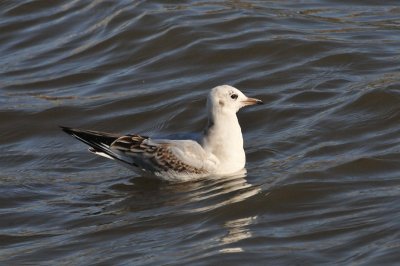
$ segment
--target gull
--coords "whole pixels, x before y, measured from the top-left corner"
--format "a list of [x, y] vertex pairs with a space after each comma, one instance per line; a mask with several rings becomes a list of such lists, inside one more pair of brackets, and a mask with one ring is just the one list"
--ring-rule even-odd
[[153, 139], [147, 136], [135, 134], [124, 135], [72, 128], [61, 126], [62, 130], [88, 145], [90, 152], [114, 160], [134, 169], [138, 173], [168, 181], [187, 181], [209, 176], [225, 176], [234, 174], [244, 169], [246, 161], [241, 128], [236, 114], [242, 107], [264, 103], [260, 99], [246, 97], [240, 90], [228, 85], [222, 85], [214, 88], [209, 92], [207, 100], [207, 112], [208, 122], [200, 142], [190, 140]]

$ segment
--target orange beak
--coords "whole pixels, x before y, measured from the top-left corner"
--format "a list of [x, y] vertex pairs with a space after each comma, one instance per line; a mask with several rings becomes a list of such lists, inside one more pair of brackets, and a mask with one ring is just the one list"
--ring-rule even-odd
[[250, 105], [254, 105], [258, 104], [256, 105], [264, 104], [262, 100], [254, 98], [247, 98], [246, 100], [242, 101], [243, 104], [247, 106]]

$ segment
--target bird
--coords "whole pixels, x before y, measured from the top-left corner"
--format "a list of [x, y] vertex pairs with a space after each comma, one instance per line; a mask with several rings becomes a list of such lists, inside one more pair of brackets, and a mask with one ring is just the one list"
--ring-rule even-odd
[[221, 85], [211, 89], [208, 95], [206, 107], [207, 113], [207, 125], [203, 132], [201, 141], [197, 141], [190, 139], [183, 140], [179, 139], [156, 139], [137, 134], [129, 134], [125, 135], [60, 126], [63, 131], [88, 145], [90, 152], [116, 161], [135, 170], [139, 174], [167, 181], [187, 181], [212, 176], [228, 176], [236, 173], [244, 169], [246, 161], [242, 132], [236, 113], [243, 107], [247, 106], [263, 104], [262, 100], [248, 97], [238, 89], [229, 85]]

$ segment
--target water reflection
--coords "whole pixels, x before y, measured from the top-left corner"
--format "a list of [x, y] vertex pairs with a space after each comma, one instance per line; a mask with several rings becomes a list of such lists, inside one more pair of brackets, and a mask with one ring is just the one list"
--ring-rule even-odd
[[[132, 179], [127, 183], [119, 183], [113, 185], [108, 189], [120, 195], [119, 199], [104, 209], [104, 214], [111, 214], [111, 216], [129, 217], [129, 219], [121, 219], [111, 218], [102, 222], [112, 234], [118, 234], [122, 231], [127, 232], [133, 235], [143, 232], [143, 228], [148, 228], [148, 234], [159, 234], [163, 235], [172, 230], [178, 236], [185, 232], [186, 236], [182, 243], [179, 239], [175, 244], [185, 246], [193, 242], [201, 246], [214, 247], [220, 253], [243, 252], [238, 242], [253, 237], [249, 226], [256, 222], [257, 216], [241, 217], [232, 217], [227, 213], [243, 213], [242, 209], [244, 202], [261, 192], [261, 186], [257, 184], [252, 184], [247, 179], [245, 170], [234, 176], [212, 179], [206, 179], [193, 182], [174, 184], [166, 183], [139, 178]], [[204, 236], [215, 233], [218, 234], [204, 242]], [[177, 226], [178, 223], [184, 227]]]
[[115, 184], [111, 186], [111, 190], [116, 190], [124, 193], [126, 197], [107, 208], [129, 211], [143, 211], [152, 209], [156, 209], [160, 212], [166, 212], [170, 211], [167, 207], [175, 206], [179, 206], [179, 214], [189, 213], [193, 214], [207, 212], [220, 208], [224, 206], [242, 201], [257, 194], [261, 190], [260, 186], [251, 184], [246, 181], [246, 171], [244, 170], [235, 175], [227, 177], [212, 179], [205, 179], [193, 182], [189, 182], [173, 184], [139, 178], [134, 178], [127, 184]]
[[[223, 245], [227, 245], [239, 242], [240, 241], [252, 237], [252, 234], [248, 227], [250, 225], [254, 223], [258, 216], [253, 216], [251, 217], [247, 217], [243, 218], [235, 219], [225, 222], [224, 226], [227, 230], [227, 234], [221, 238], [221, 242]], [[232, 253], [243, 252], [242, 247], [228, 247], [220, 249], [220, 252], [225, 253]]]

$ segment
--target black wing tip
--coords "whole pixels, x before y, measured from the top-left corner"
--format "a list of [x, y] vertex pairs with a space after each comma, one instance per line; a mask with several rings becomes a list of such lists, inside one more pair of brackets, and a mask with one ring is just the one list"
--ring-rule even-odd
[[73, 134], [74, 130], [72, 128], [64, 126], [59, 125], [59, 126], [65, 133], [69, 134]]

